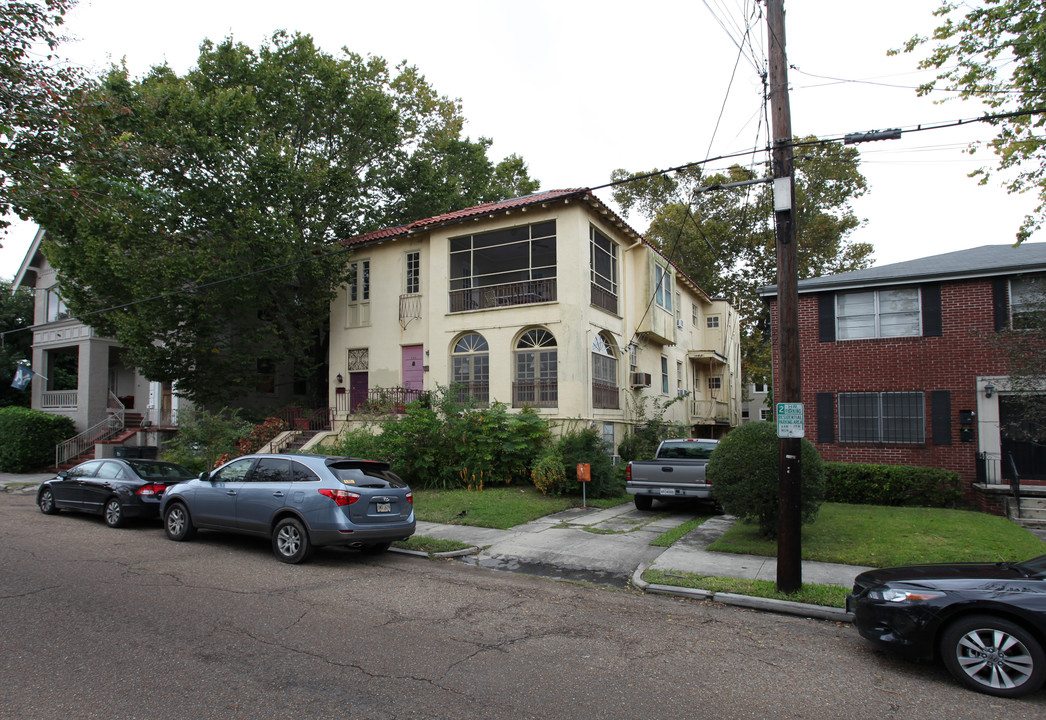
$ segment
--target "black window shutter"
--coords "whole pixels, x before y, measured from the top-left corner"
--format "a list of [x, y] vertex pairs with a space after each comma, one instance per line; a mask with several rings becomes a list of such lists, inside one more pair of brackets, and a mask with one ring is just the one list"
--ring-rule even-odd
[[1008, 326], [1008, 278], [997, 278], [993, 280], [993, 296], [994, 328], [996, 332], [1004, 331]]
[[952, 445], [950, 398], [950, 391], [946, 390], [931, 391], [931, 407], [932, 439], [933, 445]]
[[817, 443], [834, 443], [834, 393], [830, 392], [822, 392], [816, 394], [817, 430]]
[[820, 342], [835, 342], [835, 293], [824, 293], [818, 295], [819, 335]]
[[921, 292], [923, 333], [923, 337], [942, 337], [941, 285], [937, 283], [922, 285]]

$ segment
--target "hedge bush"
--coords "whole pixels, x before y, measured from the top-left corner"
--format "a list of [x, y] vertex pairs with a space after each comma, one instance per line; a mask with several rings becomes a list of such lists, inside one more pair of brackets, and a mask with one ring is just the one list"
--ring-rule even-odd
[[[582, 495], [582, 485], [577, 479], [577, 464], [584, 463], [590, 464], [590, 480], [584, 490], [587, 496], [595, 498], [623, 494], [623, 476], [616, 472], [602, 435], [594, 429], [567, 430], [555, 441], [550, 449], [535, 466], [532, 478], [536, 487], [545, 495]], [[558, 461], [559, 469], [554, 466]]]
[[26, 472], [52, 466], [55, 460], [55, 449], [58, 444], [76, 434], [74, 422], [66, 416], [49, 414], [22, 407], [11, 406], [0, 408], [0, 472]]
[[[713, 496], [727, 512], [742, 519], [758, 521], [760, 532], [767, 538], [776, 537], [779, 511], [778, 470], [779, 443], [774, 422], [750, 422], [735, 429], [722, 438], [711, 455], [707, 469], [707, 477], [712, 484]], [[812, 443], [804, 437], [801, 444], [801, 517], [804, 524], [812, 521], [825, 497], [824, 463]]]
[[936, 468], [883, 464], [831, 462], [825, 464], [826, 476], [826, 500], [831, 502], [896, 506], [909, 506], [953, 508], [960, 504], [963, 496], [960, 477], [956, 472]]

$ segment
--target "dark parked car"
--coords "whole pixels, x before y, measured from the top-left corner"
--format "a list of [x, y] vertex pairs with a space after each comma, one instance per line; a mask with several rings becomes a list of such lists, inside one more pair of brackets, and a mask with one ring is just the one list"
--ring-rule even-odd
[[412, 491], [389, 467], [388, 463], [350, 458], [307, 455], [262, 454], [240, 457], [209, 473], [171, 488], [165, 495], [162, 510], [167, 537], [176, 541], [188, 540], [199, 528], [227, 531], [270, 538], [275, 556], [286, 563], [304, 562], [314, 547], [337, 545], [359, 548], [366, 552], [383, 552], [395, 541], [408, 538], [416, 530]]
[[170, 486], [194, 477], [191, 471], [177, 464], [162, 461], [138, 459], [101, 459], [87, 461], [67, 471], [60, 471], [57, 477], [41, 484], [37, 494], [37, 504], [42, 513], [53, 514], [61, 510], [74, 510], [102, 515], [107, 525], [119, 528], [129, 517], [159, 517], [160, 502], [165, 491]]
[[846, 604], [860, 633], [867, 639], [902, 650], [922, 659], [940, 658], [951, 674], [969, 688], [1001, 697], [1018, 697], [1040, 688], [1046, 674], [1046, 555], [1024, 562], [940, 564], [871, 570], [858, 575]]

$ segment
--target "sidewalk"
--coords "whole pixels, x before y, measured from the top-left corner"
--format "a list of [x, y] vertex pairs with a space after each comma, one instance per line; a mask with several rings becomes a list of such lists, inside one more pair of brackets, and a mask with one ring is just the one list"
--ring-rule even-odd
[[41, 482], [56, 477], [56, 473], [6, 473], [0, 472], [0, 492], [16, 491], [21, 492], [35, 492], [37, 487]]
[[[840, 609], [740, 596], [696, 590], [649, 584], [642, 580], [642, 572], [652, 568], [669, 574], [684, 573], [776, 581], [776, 558], [708, 552], [705, 548], [733, 524], [733, 519], [726, 516], [714, 517], [667, 548], [650, 546], [652, 540], [693, 517], [688, 513], [673, 513], [666, 516], [636, 510], [631, 503], [607, 509], [576, 508], [505, 530], [419, 522], [416, 535], [464, 542], [480, 549], [466, 560], [482, 567], [577, 579], [588, 579], [623, 586], [629, 584], [648, 592], [668, 593], [774, 611], [846, 621], [851, 617]], [[803, 582], [851, 587], [855, 576], [868, 568], [828, 563], [802, 562]]]

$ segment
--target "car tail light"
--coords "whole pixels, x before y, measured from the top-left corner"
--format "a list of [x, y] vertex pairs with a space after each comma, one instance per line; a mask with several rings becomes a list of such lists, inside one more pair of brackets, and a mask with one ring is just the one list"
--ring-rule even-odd
[[318, 490], [320, 494], [330, 498], [339, 506], [346, 506], [355, 503], [362, 496], [358, 493], [337, 489], [329, 489], [323, 488]]
[[137, 490], [137, 494], [141, 496], [152, 497], [157, 497], [162, 496], [167, 486], [160, 484], [146, 484]]
[[627, 463], [629, 464], [626, 467], [625, 476], [626, 482], [631, 481], [631, 463]]
[[413, 504], [413, 495], [412, 491], [408, 491], [406, 494], [406, 500], [409, 504]]

